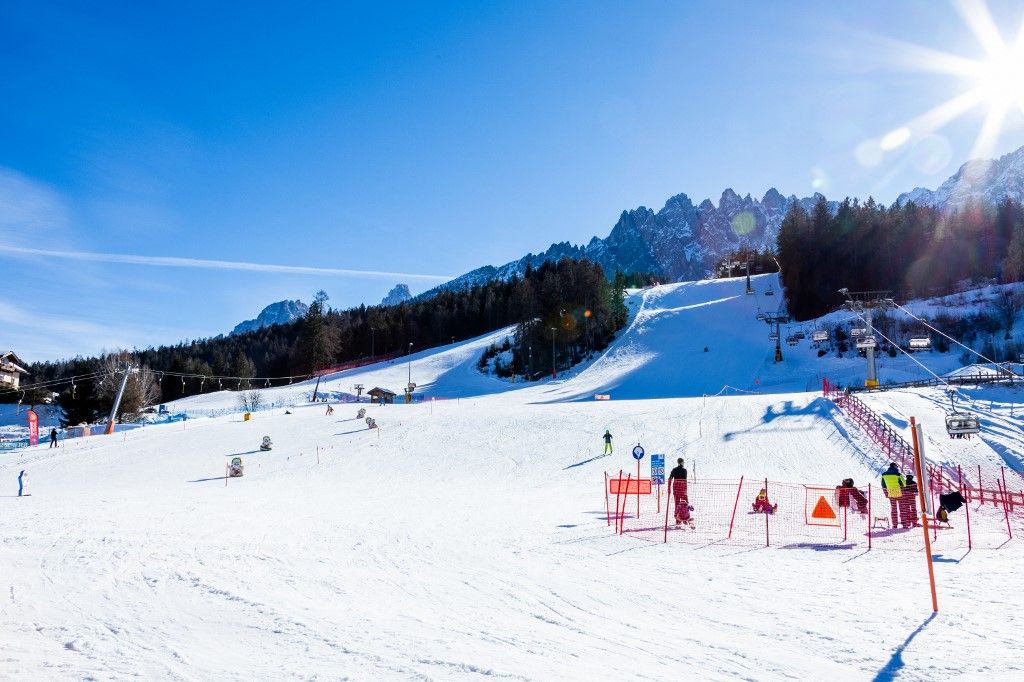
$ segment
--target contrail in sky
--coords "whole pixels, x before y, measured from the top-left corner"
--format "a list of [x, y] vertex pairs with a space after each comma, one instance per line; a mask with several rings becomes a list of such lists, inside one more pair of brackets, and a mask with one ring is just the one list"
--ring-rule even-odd
[[248, 262], [171, 257], [51, 250], [21, 247], [0, 244], [0, 252], [24, 255], [73, 260], [167, 267], [212, 269], [303, 275], [321, 275], [347, 277], [368, 277], [412, 279], [438, 281], [448, 281], [455, 276], [379, 271], [267, 264]]

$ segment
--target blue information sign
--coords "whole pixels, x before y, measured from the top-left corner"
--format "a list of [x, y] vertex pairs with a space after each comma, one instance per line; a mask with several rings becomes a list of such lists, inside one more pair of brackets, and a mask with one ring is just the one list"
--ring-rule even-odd
[[664, 454], [652, 454], [650, 462], [651, 464], [651, 475], [652, 483], [659, 485], [665, 485]]
[[646, 453], [640, 444], [639, 444], [633, 448], [632, 453], [633, 458], [638, 461], [642, 459]]

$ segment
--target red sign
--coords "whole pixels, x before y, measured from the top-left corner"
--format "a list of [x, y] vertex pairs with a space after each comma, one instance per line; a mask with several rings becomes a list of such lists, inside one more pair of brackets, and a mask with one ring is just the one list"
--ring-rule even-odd
[[38, 416], [32, 409], [27, 412], [29, 432], [29, 441], [30, 445], [37, 445], [39, 441]]
[[613, 478], [609, 480], [609, 493], [615, 495], [619, 494], [636, 495], [648, 495], [652, 493], [652, 486], [651, 479], [637, 479], [633, 478], [625, 479]]

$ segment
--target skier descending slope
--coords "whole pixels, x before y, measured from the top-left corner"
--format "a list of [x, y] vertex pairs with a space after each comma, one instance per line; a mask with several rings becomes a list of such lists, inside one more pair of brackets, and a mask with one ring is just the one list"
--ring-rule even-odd
[[604, 443], [604, 452], [603, 454], [607, 455], [612, 453], [612, 436], [607, 429], [603, 437]]
[[691, 508], [688, 502], [687, 485], [687, 471], [684, 465], [684, 460], [681, 458], [677, 459], [678, 465], [672, 469], [669, 478], [669, 483], [672, 493], [675, 498], [675, 521], [677, 526], [684, 522], [692, 525], [690, 514]]

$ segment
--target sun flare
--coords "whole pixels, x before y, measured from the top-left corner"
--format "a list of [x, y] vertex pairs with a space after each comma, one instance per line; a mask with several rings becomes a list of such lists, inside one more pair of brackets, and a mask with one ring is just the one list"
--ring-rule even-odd
[[877, 165], [885, 153], [899, 148], [908, 142], [928, 137], [947, 124], [972, 110], [984, 110], [984, 116], [971, 152], [972, 158], [984, 158], [991, 154], [1008, 118], [1019, 123], [1024, 111], [1024, 17], [1015, 38], [1008, 41], [997, 26], [984, 0], [955, 0], [954, 5], [982, 49], [984, 54], [974, 59], [919, 45], [898, 43], [899, 52], [914, 69], [962, 78], [968, 84], [966, 90], [872, 140], [866, 140], [857, 148], [857, 156], [863, 165]]

